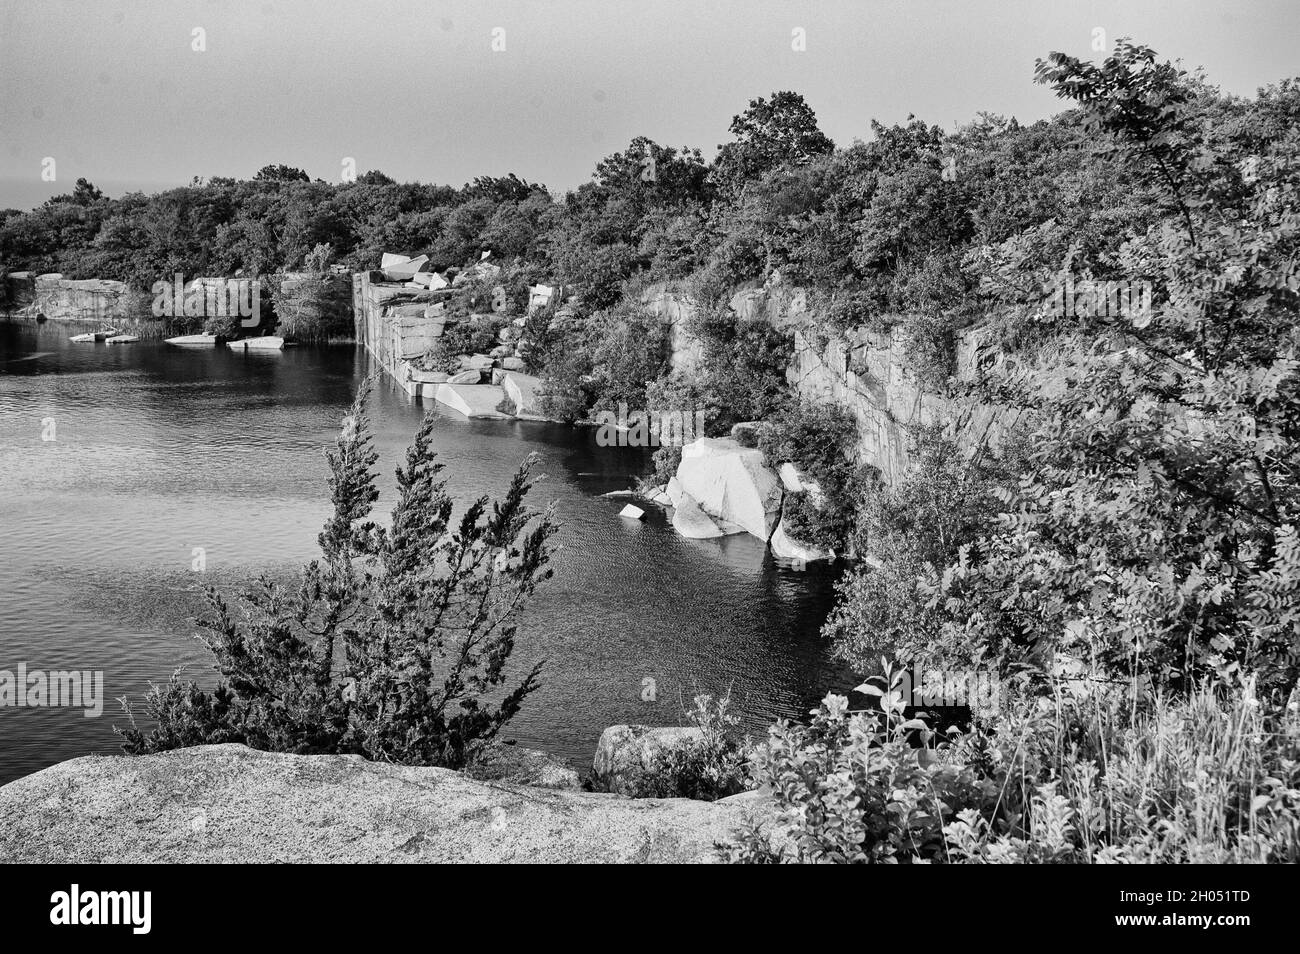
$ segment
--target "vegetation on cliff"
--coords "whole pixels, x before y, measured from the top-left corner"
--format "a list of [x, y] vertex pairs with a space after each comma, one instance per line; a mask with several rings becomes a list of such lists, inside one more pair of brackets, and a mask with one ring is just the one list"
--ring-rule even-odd
[[[733, 860], [1021, 862], [1295, 862], [1300, 859], [1300, 546], [1296, 537], [1300, 355], [1295, 329], [1300, 298], [1299, 89], [1287, 82], [1249, 102], [1227, 99], [1145, 48], [1123, 43], [1100, 65], [1056, 53], [1038, 66], [1038, 79], [1078, 105], [1073, 121], [1091, 140], [1087, 158], [1114, 170], [1149, 206], [1137, 219], [1115, 221], [1105, 205], [1072, 226], [1052, 218], [966, 256], [964, 264], [1006, 328], [1005, 361], [990, 368], [969, 397], [1015, 412], [1022, 425], [1000, 458], [959, 456], [936, 435], [923, 435], [918, 468], [904, 483], [864, 507], [864, 528], [883, 552], [885, 567], [850, 572], [827, 630], [844, 659], [869, 672], [885, 652], [932, 671], [988, 674], [999, 691], [973, 705], [970, 725], [943, 738], [903, 673], [880, 660], [879, 712], [850, 714], [843, 697], [829, 696], [809, 726], [777, 726], [755, 767], [756, 779], [773, 786], [778, 823], [744, 833], [727, 851]], [[1062, 269], [1107, 289], [1105, 299], [1062, 311], [1042, 291]], [[1143, 288], [1144, 301], [1111, 308], [1115, 289]]]

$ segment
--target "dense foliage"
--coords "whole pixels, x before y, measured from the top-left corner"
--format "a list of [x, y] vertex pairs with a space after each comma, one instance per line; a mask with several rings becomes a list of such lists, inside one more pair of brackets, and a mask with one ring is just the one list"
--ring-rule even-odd
[[1177, 864], [1300, 863], [1300, 694], [1285, 708], [1262, 704], [1249, 680], [1244, 684], [1199, 689], [1182, 699], [1161, 698], [1136, 713], [1122, 691], [1074, 695], [1065, 690], [1051, 699], [1016, 698], [1006, 711], [968, 733], [936, 738], [922, 718], [905, 719], [897, 692], [884, 694], [877, 710], [850, 713], [846, 697], [829, 695], [806, 725], [778, 723], [752, 761], [753, 782], [769, 786], [776, 806], [772, 818], [751, 823], [718, 848], [733, 863]]

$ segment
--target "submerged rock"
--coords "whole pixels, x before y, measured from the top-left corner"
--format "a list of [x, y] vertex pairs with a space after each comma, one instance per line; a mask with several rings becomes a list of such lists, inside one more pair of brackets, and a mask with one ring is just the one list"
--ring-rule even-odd
[[0, 863], [265, 863], [562, 862], [585, 863], [706, 862], [714, 860], [713, 842], [726, 838], [745, 818], [744, 806], [677, 799], [632, 800], [611, 795], [476, 779], [456, 771], [368, 762], [357, 756], [277, 754], [227, 744], [189, 748], [146, 757], [87, 757], [70, 760], [0, 787]]

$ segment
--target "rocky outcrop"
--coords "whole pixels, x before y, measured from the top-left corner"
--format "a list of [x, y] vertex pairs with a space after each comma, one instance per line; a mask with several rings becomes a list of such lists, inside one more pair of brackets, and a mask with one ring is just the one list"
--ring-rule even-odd
[[687, 294], [670, 291], [664, 284], [655, 284], [643, 293], [641, 300], [643, 307], [669, 325], [671, 354], [670, 362], [673, 370], [688, 373], [702, 365], [704, 358], [702, 342], [690, 332], [689, 324], [696, 312], [696, 304]]
[[797, 565], [805, 565], [811, 562], [833, 560], [836, 554], [832, 551], [800, 543], [791, 537], [786, 531], [783, 520], [777, 527], [769, 541], [772, 554], [778, 558], [791, 561]]
[[593, 783], [598, 790], [638, 798], [650, 788], [657, 761], [671, 751], [697, 743], [703, 738], [702, 730], [694, 727], [675, 727], [653, 728], [642, 725], [616, 725], [605, 728], [599, 740], [593, 762]]
[[60, 272], [37, 275], [20, 271], [5, 275], [5, 296], [9, 308], [26, 311], [54, 320], [98, 322], [117, 321], [149, 314], [149, 296], [134, 292], [123, 282], [95, 279], [76, 280], [65, 278]]
[[45, 863], [138, 863], [287, 862], [291, 863], [534, 862], [707, 862], [715, 859], [712, 845], [743, 823], [745, 804], [671, 799], [635, 800], [613, 795], [473, 778], [451, 770], [372, 763], [355, 756], [313, 756], [266, 753], [228, 744], [190, 748], [146, 757], [86, 757], [68, 761], [0, 787], [0, 862]]
[[[907, 361], [903, 336], [897, 331], [875, 333], [859, 330], [842, 336], [831, 332], [829, 323], [814, 309], [806, 292], [785, 284], [775, 275], [765, 286], [744, 288], [735, 293], [728, 304], [739, 322], [766, 322], [791, 332], [795, 347], [786, 378], [799, 395], [811, 401], [836, 403], [853, 414], [859, 425], [858, 459], [876, 469], [887, 484], [897, 483], [910, 468], [909, 426], [939, 424], [962, 448], [998, 442], [1015, 419], [1007, 411], [951, 398], [946, 389], [927, 388], [917, 377]], [[686, 293], [656, 285], [642, 297], [644, 305], [673, 325], [673, 370], [687, 372], [703, 361], [701, 344], [689, 331], [697, 306]], [[990, 328], [977, 325], [958, 333], [954, 384], [970, 383], [1003, 357]]]
[[510, 371], [500, 374], [500, 382], [507, 397], [514, 406], [514, 412], [517, 417], [526, 419], [545, 420], [541, 405], [540, 380], [536, 377], [515, 371]]

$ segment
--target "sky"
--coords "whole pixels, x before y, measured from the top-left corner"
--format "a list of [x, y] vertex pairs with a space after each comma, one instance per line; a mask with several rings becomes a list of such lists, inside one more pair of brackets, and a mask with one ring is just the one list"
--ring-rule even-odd
[[265, 163], [286, 163], [328, 181], [340, 181], [350, 158], [359, 172], [377, 168], [398, 180], [462, 184], [477, 175], [514, 173], [562, 192], [588, 179], [597, 161], [643, 134], [664, 145], [699, 145], [708, 157], [727, 138], [730, 119], [755, 97], [790, 88], [803, 94], [837, 144], [870, 137], [870, 121], [902, 122], [911, 114], [949, 129], [985, 110], [1030, 121], [1058, 113], [1064, 105], [1032, 81], [1035, 59], [1056, 50], [1091, 59], [1097, 29], [1108, 45], [1126, 35], [1189, 67], [1201, 66], [1224, 91], [1243, 94], [1300, 72], [1300, 3], [1295, 0], [484, 0], [310, 0], [0, 0], [0, 207], [30, 208], [85, 176], [111, 195], [187, 184], [194, 176], [250, 177]]

